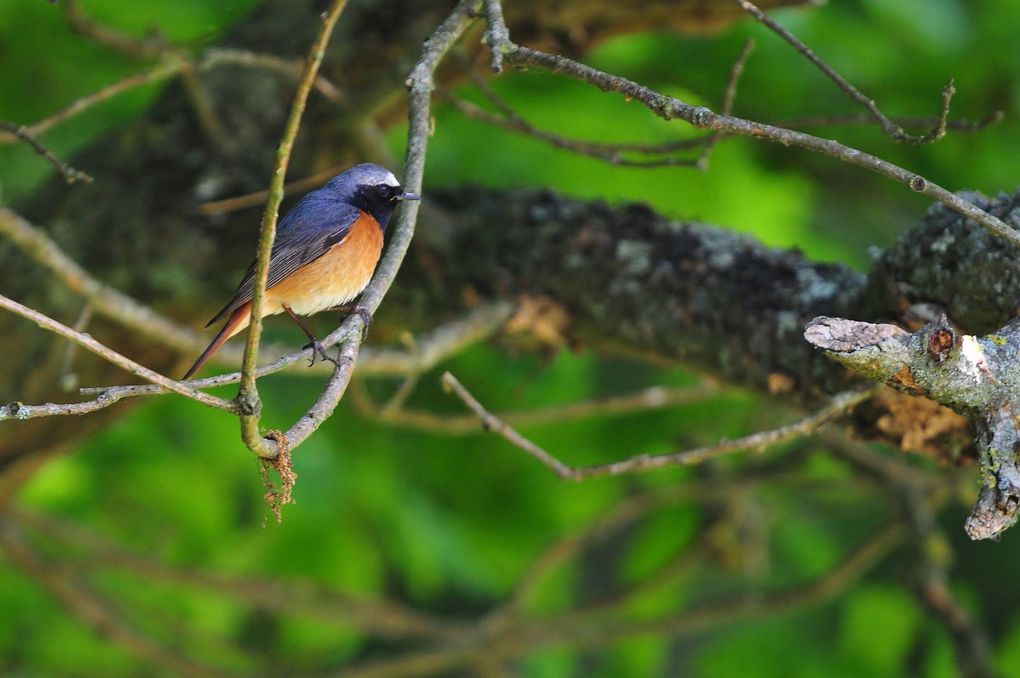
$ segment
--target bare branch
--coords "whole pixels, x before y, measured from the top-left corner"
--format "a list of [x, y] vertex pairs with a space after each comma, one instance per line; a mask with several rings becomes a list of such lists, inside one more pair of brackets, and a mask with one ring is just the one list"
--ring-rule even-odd
[[55, 568], [36, 553], [11, 520], [5, 519], [0, 524], [0, 543], [4, 548], [4, 553], [25, 576], [37, 582], [74, 616], [95, 633], [108, 639], [137, 657], [185, 675], [206, 676], [224, 675], [222, 671], [201, 663], [170, 648], [159, 644], [126, 624], [121, 613], [113, 608], [81, 582], [75, 581], [74, 574], [65, 568]]
[[829, 404], [801, 421], [775, 429], [732, 440], [722, 441], [715, 445], [662, 455], [639, 455], [609, 464], [578, 467], [567, 465], [522, 435], [509, 425], [491, 413], [450, 373], [446, 371], [441, 380], [444, 386], [455, 394], [477, 415], [485, 429], [498, 434], [542, 463], [563, 479], [578, 481], [592, 477], [645, 471], [669, 466], [690, 465], [738, 451], [762, 450], [769, 446], [808, 435], [833, 419], [844, 414], [851, 408], [872, 397], [874, 390], [841, 393], [834, 397]]
[[[652, 387], [630, 394], [529, 410], [494, 414], [506, 424], [516, 427], [532, 426], [577, 420], [597, 416], [613, 417], [677, 406], [703, 400], [718, 392], [718, 385], [706, 382], [689, 388], [678, 388]], [[390, 424], [451, 435], [464, 435], [477, 433], [479, 421], [475, 415], [443, 415], [421, 410], [376, 408], [364, 394], [351, 400], [362, 414]]]
[[[914, 191], [933, 198], [975, 221], [991, 233], [1020, 247], [1020, 235], [1006, 223], [970, 202], [921, 176], [875, 156], [837, 142], [796, 131], [726, 115], [717, 114], [705, 107], [691, 105], [671, 96], [660, 93], [626, 78], [612, 75], [565, 57], [519, 46], [507, 40], [491, 47], [502, 52], [504, 61], [520, 66], [538, 67], [589, 83], [607, 92], [616, 92], [642, 103], [657, 115], [667, 120], [679, 118], [698, 128], [763, 139], [786, 146], [795, 146], [821, 153], [869, 170], [905, 185]], [[505, 25], [501, 30], [488, 33], [494, 39], [505, 32]], [[484, 0], [493, 4], [499, 0]]]
[[[76, 331], [40, 313], [0, 294], [0, 308], [10, 311], [36, 323], [40, 327], [72, 341], [117, 366], [167, 390], [184, 396], [208, 406], [221, 409], [233, 413], [237, 413], [237, 407], [233, 402], [199, 391], [186, 385], [168, 378], [137, 363], [105, 346], [88, 335]], [[31, 416], [45, 416], [28, 410], [25, 414], [20, 403], [13, 403], [0, 408], [0, 419], [22, 419]], [[57, 406], [42, 406], [46, 408], [52, 408]]]
[[27, 143], [37, 154], [43, 156], [61, 175], [69, 185], [80, 181], [84, 183], [90, 183], [94, 180], [92, 176], [67, 164], [36, 140], [32, 133], [26, 127], [0, 119], [0, 129], [6, 130], [11, 134]]
[[511, 624], [481, 626], [467, 643], [449, 643], [424, 649], [410, 654], [357, 665], [336, 674], [348, 678], [430, 675], [451, 670], [471, 662], [480, 655], [507, 660], [553, 644], [569, 644], [575, 648], [603, 647], [608, 643], [629, 637], [656, 633], [674, 636], [696, 632], [738, 622], [776, 616], [831, 600], [849, 588], [901, 543], [905, 532], [899, 524], [892, 524], [879, 532], [851, 553], [836, 567], [812, 582], [777, 593], [739, 596], [735, 598], [684, 609], [665, 616], [634, 620], [621, 620], [618, 615], [593, 618], [590, 610], [581, 609], [537, 620], [516, 620]]
[[[462, 0], [425, 43], [421, 57], [408, 79], [410, 91], [410, 121], [404, 185], [409, 191], [420, 193], [424, 169], [426, 147], [431, 125], [430, 103], [434, 87], [433, 74], [448, 50], [461, 35], [472, 20], [472, 0]], [[360, 314], [353, 314], [323, 342], [331, 345], [343, 341], [338, 357], [339, 366], [333, 372], [324, 390], [314, 404], [286, 433], [289, 449], [298, 446], [332, 414], [347, 389], [360, 348], [363, 324]], [[406, 202], [396, 219], [389, 245], [377, 268], [372, 280], [361, 296], [360, 305], [370, 313], [375, 312], [394, 280], [412, 239], [419, 206], [417, 201]], [[258, 445], [266, 457], [275, 456], [279, 443], [263, 439]]]
[[[780, 125], [786, 127], [833, 126], [850, 125], [860, 125], [877, 124], [871, 114], [863, 113], [855, 114], [827, 116], [802, 116], [783, 120]], [[979, 120], [974, 121], [963, 119], [947, 120], [945, 124], [947, 130], [959, 132], [971, 132], [980, 131], [990, 126], [1001, 123], [1006, 117], [1005, 112], [1000, 110], [992, 113]], [[912, 117], [898, 116], [891, 118], [895, 123], [904, 127], [934, 127], [940, 124], [938, 117]]]
[[[737, 59], [731, 68], [723, 100], [722, 115], [731, 115], [736, 98], [737, 88], [747, 62], [755, 46], [753, 39], [747, 39]], [[696, 162], [699, 169], [707, 169], [709, 158], [718, 143], [725, 135], [717, 132], [709, 137]]]
[[[226, 65], [234, 65], [280, 73], [295, 80], [299, 80], [303, 72], [303, 63], [299, 60], [288, 60], [272, 54], [232, 48], [215, 47], [206, 51], [196, 65], [199, 70], [206, 70]], [[323, 75], [317, 73], [313, 81], [315, 89], [328, 100], [338, 104], [346, 103], [347, 98], [339, 88]]]
[[1015, 396], [1020, 390], [1017, 361], [1020, 350], [1020, 321], [1014, 319], [994, 333], [980, 337], [962, 334], [943, 316], [911, 334], [895, 326], [824, 317], [814, 318], [803, 333], [808, 342], [825, 351], [826, 356], [871, 379], [914, 395], [922, 395], [967, 417], [975, 429], [982, 462], [982, 491], [964, 529], [972, 539], [998, 539], [1020, 516], [1020, 468], [1015, 451], [1020, 444], [1020, 435], [1016, 415], [1020, 408]]
[[241, 437], [250, 450], [260, 457], [273, 458], [276, 451], [268, 447], [259, 429], [261, 404], [256, 385], [256, 372], [262, 328], [262, 311], [269, 270], [269, 260], [275, 236], [280, 204], [283, 198], [283, 186], [291, 154], [311, 88], [323, 59], [333, 28], [347, 4], [347, 0], [335, 0], [323, 18], [323, 22], [310, 50], [304, 72], [298, 86], [278, 149], [259, 237], [247, 339], [242, 365], [240, 387], [237, 400], [241, 413]]
[[[427, 371], [446, 358], [491, 335], [510, 314], [509, 304], [495, 303], [475, 310], [463, 318], [437, 328], [422, 336], [418, 349], [412, 352], [389, 349], [364, 349], [359, 357], [358, 370], [360, 376], [380, 376], [419, 375]], [[18, 402], [0, 408], [0, 412], [19, 420], [48, 416], [80, 415], [102, 410], [128, 398], [165, 394], [172, 391], [157, 385], [139, 385], [79, 388], [82, 395], [95, 395], [94, 399], [78, 403], [50, 403], [39, 405], [29, 405]], [[259, 368], [255, 374], [260, 377], [277, 372], [309, 356], [309, 348], [290, 354]], [[227, 374], [184, 382], [193, 389], [204, 389], [237, 383], [240, 379], [240, 371]], [[298, 374], [322, 374], [326, 368], [321, 362]], [[329, 348], [343, 336], [335, 333], [323, 343]], [[649, 399], [656, 397], [649, 393]]]
[[945, 135], [950, 104], [956, 91], [952, 78], [943, 90], [941, 110], [931, 131], [923, 136], [914, 136], [909, 134], [881, 111], [875, 102], [861, 92], [821, 59], [818, 55], [794, 35], [772, 19], [756, 6], [748, 0], [735, 0], [745, 11], [782, 38], [810, 61], [850, 97], [866, 108], [874, 119], [879, 123], [886, 134], [896, 141], [919, 145], [937, 141]]
[[225, 596], [282, 613], [308, 617], [321, 621], [353, 626], [362, 630], [393, 637], [411, 637], [434, 638], [456, 630], [455, 625], [392, 601], [376, 601], [350, 595], [331, 587], [300, 581], [284, 581], [260, 577], [239, 577], [235, 575], [173, 567], [150, 557], [130, 552], [102, 535], [75, 523], [44, 515], [19, 511], [15, 516], [18, 522], [40, 532], [60, 544], [63, 554], [77, 548], [88, 555], [75, 565], [87, 570], [115, 569], [135, 574], [149, 580]]
[[[75, 101], [60, 111], [36, 123], [24, 127], [25, 131], [32, 136], [36, 136], [98, 104], [124, 92], [179, 74], [184, 67], [184, 62], [179, 59], [171, 58], [167, 62], [148, 71], [130, 76]], [[12, 133], [0, 133], [0, 144], [14, 142], [18, 137]]]
[[76, 32], [94, 41], [128, 56], [139, 58], [150, 58], [160, 55], [170, 46], [158, 33], [153, 33], [149, 38], [145, 39], [136, 38], [111, 28], [95, 21], [85, 13], [78, 0], [63, 0], [65, 15], [72, 29]]
[[[621, 154], [618, 145], [599, 143], [573, 139], [551, 132], [537, 128], [504, 104], [500, 109], [507, 111], [502, 115], [496, 115], [470, 102], [444, 91], [440, 91], [441, 96], [456, 109], [465, 116], [529, 136], [561, 149], [599, 159], [614, 165], [631, 167], [696, 166], [696, 160], [684, 158], [669, 157], [650, 159], [639, 159], [629, 158]], [[499, 96], [487, 87], [483, 89], [490, 101]]]
[[204, 347], [206, 343], [199, 334], [168, 319], [131, 297], [97, 280], [72, 259], [44, 232], [10, 209], [0, 207], [0, 236], [5, 236], [39, 263], [49, 269], [71, 290], [86, 299], [96, 312], [115, 321], [145, 337], [181, 353], [191, 353]]

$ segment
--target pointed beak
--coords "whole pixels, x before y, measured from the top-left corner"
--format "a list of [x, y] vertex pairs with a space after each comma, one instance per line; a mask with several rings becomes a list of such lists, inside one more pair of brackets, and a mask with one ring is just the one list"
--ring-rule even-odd
[[418, 194], [405, 192], [398, 196], [398, 200], [404, 201], [409, 200], [421, 200], [422, 196]]

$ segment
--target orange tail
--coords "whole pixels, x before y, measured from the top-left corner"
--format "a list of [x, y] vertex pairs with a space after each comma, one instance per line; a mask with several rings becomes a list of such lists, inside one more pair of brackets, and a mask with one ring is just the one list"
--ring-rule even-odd
[[223, 327], [207, 348], [203, 352], [182, 378], [182, 380], [187, 380], [199, 370], [226, 341], [247, 326], [250, 316], [250, 302], [243, 305], [233, 312]]

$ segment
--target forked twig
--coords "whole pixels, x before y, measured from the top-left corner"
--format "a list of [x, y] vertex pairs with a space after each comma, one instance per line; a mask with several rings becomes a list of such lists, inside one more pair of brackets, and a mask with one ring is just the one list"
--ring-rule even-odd
[[60, 174], [69, 185], [78, 182], [89, 183], [93, 182], [93, 177], [87, 173], [73, 167], [59, 158], [51, 151], [41, 144], [26, 127], [4, 120], [0, 120], [0, 129], [6, 130], [15, 137], [24, 141], [39, 155], [45, 158]]
[[952, 98], [956, 92], [953, 79], [950, 79], [942, 93], [942, 105], [933, 128], [926, 134], [918, 136], [911, 135], [879, 109], [875, 101], [865, 95], [825, 62], [812, 50], [798, 38], [766, 14], [749, 0], [735, 0], [744, 10], [787, 42], [812, 63], [849, 96], [867, 109], [872, 117], [879, 123], [885, 133], [896, 141], [918, 145], [936, 142], [946, 134], [949, 109]]
[[788, 441], [811, 434], [819, 428], [874, 395], [875, 389], [840, 393], [833, 397], [827, 405], [800, 421], [769, 431], [764, 431], [733, 440], [724, 440], [714, 445], [661, 455], [637, 455], [614, 463], [577, 467], [568, 465], [521, 434], [508, 424], [487, 410], [451, 373], [445, 372], [441, 380], [443, 386], [450, 390], [470, 409], [475, 413], [486, 430], [496, 433], [540, 462], [563, 479], [578, 481], [593, 477], [618, 475], [667, 467], [697, 464], [710, 459], [745, 450], [762, 450], [769, 446]]

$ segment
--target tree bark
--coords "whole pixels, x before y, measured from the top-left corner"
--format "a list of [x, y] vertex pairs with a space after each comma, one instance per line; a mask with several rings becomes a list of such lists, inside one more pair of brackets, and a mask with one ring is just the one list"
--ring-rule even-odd
[[[811, 263], [798, 253], [771, 250], [745, 237], [692, 225], [675, 225], [646, 207], [583, 203], [547, 192], [457, 191], [433, 196], [446, 213], [419, 231], [443, 235], [418, 244], [382, 314], [431, 320], [454, 310], [466, 287], [483, 296], [517, 298], [523, 293], [547, 295], [568, 310], [573, 334], [592, 345], [692, 363], [732, 381], [767, 391], [795, 393], [808, 403], [847, 386], [847, 374], [811, 349], [800, 337], [805, 321], [816, 315], [900, 320], [924, 302], [941, 303], [963, 328], [1000, 322], [1020, 297], [1016, 257], [947, 210], [936, 209], [866, 277], [839, 265]], [[251, 210], [212, 220], [197, 214], [197, 203], [263, 189], [295, 82], [265, 71], [230, 66], [200, 74], [226, 131], [221, 144], [210, 144], [195, 119], [182, 86], [170, 85], [148, 116], [75, 158], [74, 164], [96, 176], [95, 184], [72, 188], [53, 181], [20, 208], [91, 273], [192, 325], [214, 310], [251, 258], [258, 217]], [[403, 80], [424, 39], [454, 3], [419, 0], [354, 4], [342, 18], [322, 72], [341, 87], [347, 100], [339, 116], [333, 104], [313, 99], [293, 156], [293, 177], [373, 157], [352, 129], [366, 120], [394, 122], [403, 112]], [[564, 52], [581, 52], [611, 33], [667, 27], [687, 31], [714, 28], [742, 15], [729, 0], [645, 1], [621, 17], [610, 3], [576, 0], [557, 4], [554, 10], [535, 0], [508, 5], [508, 20], [517, 40]], [[0, 401], [39, 402], [72, 398], [57, 388], [64, 346], [15, 317], [0, 316]], [[222, 44], [292, 57], [304, 52], [319, 17], [319, 2], [271, 0], [238, 26]], [[0, 263], [6, 293], [71, 325], [82, 303], [8, 243], [0, 242]], [[7, 423], [0, 438], [0, 458], [7, 459], [69, 441], [117, 417], [117, 407], [99, 415]], [[173, 371], [182, 359], [100, 319], [87, 329], [99, 339], [159, 371]], [[82, 384], [116, 383], [124, 377], [108, 365], [83, 358], [77, 371]], [[979, 280], [999, 287], [994, 300], [982, 296]], [[999, 204], [1006, 215], [1016, 207], [1015, 195]], [[959, 238], [968, 248], [946, 247], [945, 237]], [[968, 265], [980, 276], [947, 274]], [[480, 30], [464, 42], [478, 50]]]

